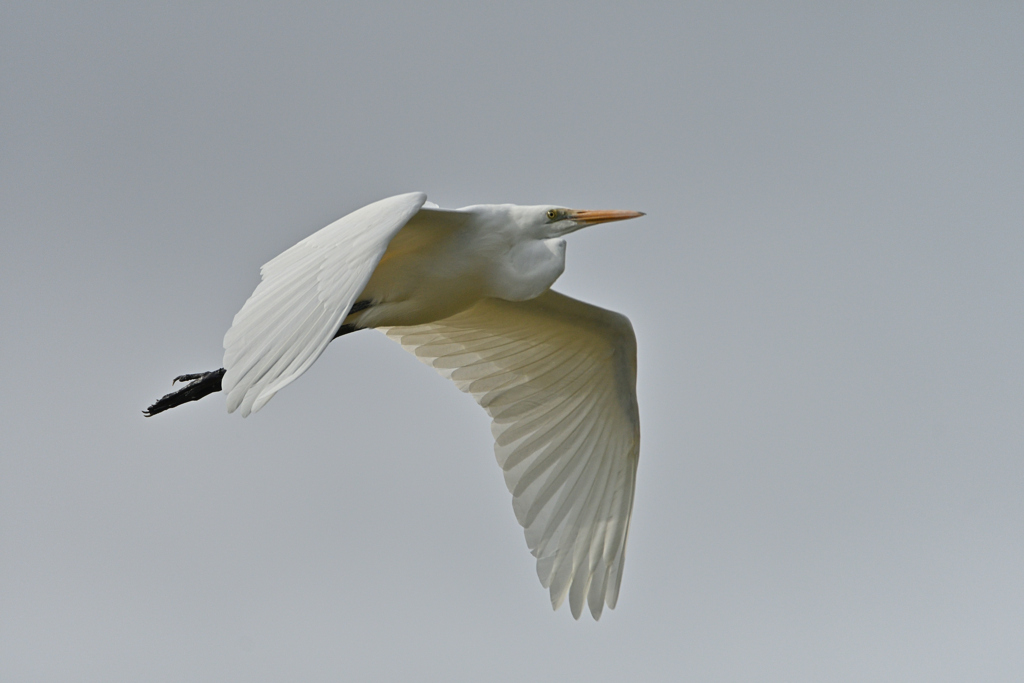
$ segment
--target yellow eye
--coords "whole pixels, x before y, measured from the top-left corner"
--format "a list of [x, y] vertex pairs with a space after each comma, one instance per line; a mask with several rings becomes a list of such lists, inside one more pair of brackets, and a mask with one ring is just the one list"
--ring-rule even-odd
[[557, 218], [558, 214], [557, 210], [553, 209], [551, 209], [546, 212], [547, 217], [551, 220], [555, 220]]

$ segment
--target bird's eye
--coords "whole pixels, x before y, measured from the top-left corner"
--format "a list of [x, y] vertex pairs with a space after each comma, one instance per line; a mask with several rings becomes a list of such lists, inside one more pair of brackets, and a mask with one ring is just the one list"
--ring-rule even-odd
[[549, 220], [555, 220], [558, 216], [558, 211], [554, 209], [551, 209], [546, 212], [546, 214]]

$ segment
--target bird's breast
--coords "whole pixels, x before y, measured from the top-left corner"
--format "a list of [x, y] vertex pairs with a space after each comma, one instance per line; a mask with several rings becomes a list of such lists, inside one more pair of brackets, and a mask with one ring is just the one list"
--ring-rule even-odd
[[491, 296], [511, 301], [520, 301], [532, 299], [547, 291], [564, 271], [565, 263], [565, 241], [559, 238], [543, 239], [533, 239], [515, 244], [496, 262], [494, 267], [488, 274], [488, 286]]

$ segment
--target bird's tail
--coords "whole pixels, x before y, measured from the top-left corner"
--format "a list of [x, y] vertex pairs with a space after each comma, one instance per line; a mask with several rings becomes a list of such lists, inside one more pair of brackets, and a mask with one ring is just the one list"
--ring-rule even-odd
[[208, 372], [182, 375], [175, 378], [171, 384], [181, 381], [189, 383], [183, 387], [162, 397], [144, 411], [144, 416], [149, 417], [187, 402], [196, 401], [208, 395], [222, 390], [222, 379], [226, 371], [223, 367], [217, 370]]

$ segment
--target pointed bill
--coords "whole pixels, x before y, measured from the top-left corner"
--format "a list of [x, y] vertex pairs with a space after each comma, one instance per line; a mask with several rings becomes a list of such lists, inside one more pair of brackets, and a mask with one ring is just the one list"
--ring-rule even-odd
[[580, 227], [584, 227], [609, 222], [625, 220], [640, 217], [646, 214], [642, 212], [618, 210], [573, 210], [568, 213], [568, 217], [578, 223]]

